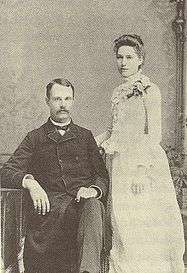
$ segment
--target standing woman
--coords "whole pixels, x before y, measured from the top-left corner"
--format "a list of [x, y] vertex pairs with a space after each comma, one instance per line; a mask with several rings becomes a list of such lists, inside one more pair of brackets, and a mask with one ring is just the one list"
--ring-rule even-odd
[[114, 49], [116, 56], [118, 69], [123, 78], [123, 83], [114, 90], [112, 97], [112, 108], [113, 120], [111, 129], [96, 138], [97, 143], [105, 148], [106, 153], [113, 154], [112, 171], [112, 188], [113, 208], [112, 215], [113, 237], [113, 244], [110, 261], [110, 273], [184, 273], [184, 267], [183, 263], [184, 243], [183, 226], [166, 155], [160, 145], [161, 137], [161, 97], [159, 88], [146, 77], [142, 73], [141, 69], [145, 58], [144, 51], [144, 46], [140, 37], [136, 35], [124, 35], [115, 40], [114, 45]]

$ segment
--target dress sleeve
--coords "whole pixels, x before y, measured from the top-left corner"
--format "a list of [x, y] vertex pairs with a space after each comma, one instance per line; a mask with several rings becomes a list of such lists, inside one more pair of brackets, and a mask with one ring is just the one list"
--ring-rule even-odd
[[[110, 145], [111, 140], [110, 139], [113, 128], [113, 126], [117, 119], [117, 106], [116, 108], [119, 99], [118, 96], [118, 89], [120, 88], [115, 88], [112, 95], [111, 100], [111, 116], [109, 126], [108, 126], [106, 131], [99, 135], [95, 137], [96, 142], [98, 146], [100, 146], [104, 148], [107, 153], [109, 149], [110, 150], [111, 143]], [[113, 151], [113, 148], [112, 149]]]
[[145, 101], [145, 105], [147, 109], [148, 123], [148, 133], [149, 134], [145, 135], [149, 140], [150, 144], [154, 145], [156, 144], [160, 144], [161, 138], [162, 138], [161, 125], [161, 96], [159, 88], [155, 85], [153, 85], [148, 89], [148, 93], [146, 98]]
[[104, 143], [110, 138], [112, 129], [112, 119], [106, 131], [102, 133], [101, 134], [96, 136], [95, 139], [96, 142], [99, 148], [100, 146], [102, 147], [103, 145], [102, 144]]
[[115, 151], [118, 151], [116, 136], [114, 131], [117, 123], [118, 117], [118, 104], [120, 99], [119, 96], [120, 86], [116, 88], [115, 88], [112, 95], [111, 100], [111, 120], [107, 130], [108, 134], [106, 139], [103, 141], [101, 146], [104, 148], [106, 153], [110, 154], [114, 154]]
[[93, 185], [91, 185], [91, 187], [95, 187], [100, 192], [100, 196], [99, 197], [103, 196], [107, 196], [106, 195], [108, 191], [109, 179], [108, 172], [106, 168], [105, 164], [97, 146], [97, 145], [91, 132], [90, 130], [89, 135], [89, 139], [88, 143], [89, 151], [89, 156], [92, 167], [95, 173], [95, 181]]

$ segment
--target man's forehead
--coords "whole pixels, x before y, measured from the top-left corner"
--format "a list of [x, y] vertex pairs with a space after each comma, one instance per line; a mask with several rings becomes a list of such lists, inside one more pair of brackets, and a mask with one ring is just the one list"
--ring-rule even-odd
[[55, 97], [58, 96], [72, 96], [73, 98], [73, 91], [71, 87], [72, 86], [65, 86], [58, 84], [55, 83], [52, 87], [51, 90], [51, 96]]

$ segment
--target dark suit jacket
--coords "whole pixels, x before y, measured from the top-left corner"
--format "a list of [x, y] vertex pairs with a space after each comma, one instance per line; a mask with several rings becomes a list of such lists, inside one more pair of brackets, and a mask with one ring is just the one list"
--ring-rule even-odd
[[3, 187], [18, 188], [22, 188], [22, 179], [27, 174], [32, 174], [34, 177], [47, 192], [60, 192], [65, 194], [76, 195], [78, 189], [82, 186], [88, 187], [94, 185], [101, 189], [103, 196], [106, 196], [108, 189], [108, 176], [106, 168], [98, 149], [91, 131], [74, 124], [73, 121], [70, 125], [69, 130], [62, 137], [50, 120], [48, 121], [39, 128], [29, 132], [25, 138], [11, 157], [4, 165], [1, 172], [2, 183]]
[[109, 180], [106, 168], [92, 134], [89, 130], [71, 123], [68, 131], [63, 136], [56, 130], [50, 119], [39, 128], [29, 132], [25, 138], [11, 157], [1, 170], [2, 186], [10, 188], [21, 188], [23, 179], [26, 174], [32, 174], [34, 177], [46, 191], [48, 195], [51, 207], [50, 212], [44, 216], [39, 215], [34, 209], [29, 195], [25, 195], [26, 206], [27, 222], [27, 231], [24, 250], [24, 265], [28, 272], [37, 272], [40, 263], [42, 267], [53, 258], [56, 264], [61, 268], [58, 261], [57, 256], [60, 255], [60, 261], [62, 258], [61, 252], [68, 253], [69, 249], [76, 251], [75, 244], [81, 210], [81, 201], [78, 205], [74, 200], [78, 190], [82, 186], [88, 187], [93, 186], [99, 187], [102, 192], [102, 196], [101, 200], [104, 204], [104, 207], [101, 203], [104, 232], [103, 250], [108, 251], [111, 249], [111, 233], [110, 218], [105, 219], [105, 213], [107, 197]]

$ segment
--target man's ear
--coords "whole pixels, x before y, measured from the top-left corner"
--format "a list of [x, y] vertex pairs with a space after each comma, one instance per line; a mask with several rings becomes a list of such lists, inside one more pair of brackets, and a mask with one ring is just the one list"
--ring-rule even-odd
[[141, 57], [143, 56], [139, 57], [139, 65], [142, 65], [144, 61], [143, 57]]
[[48, 106], [49, 106], [49, 98], [45, 97], [45, 101]]

